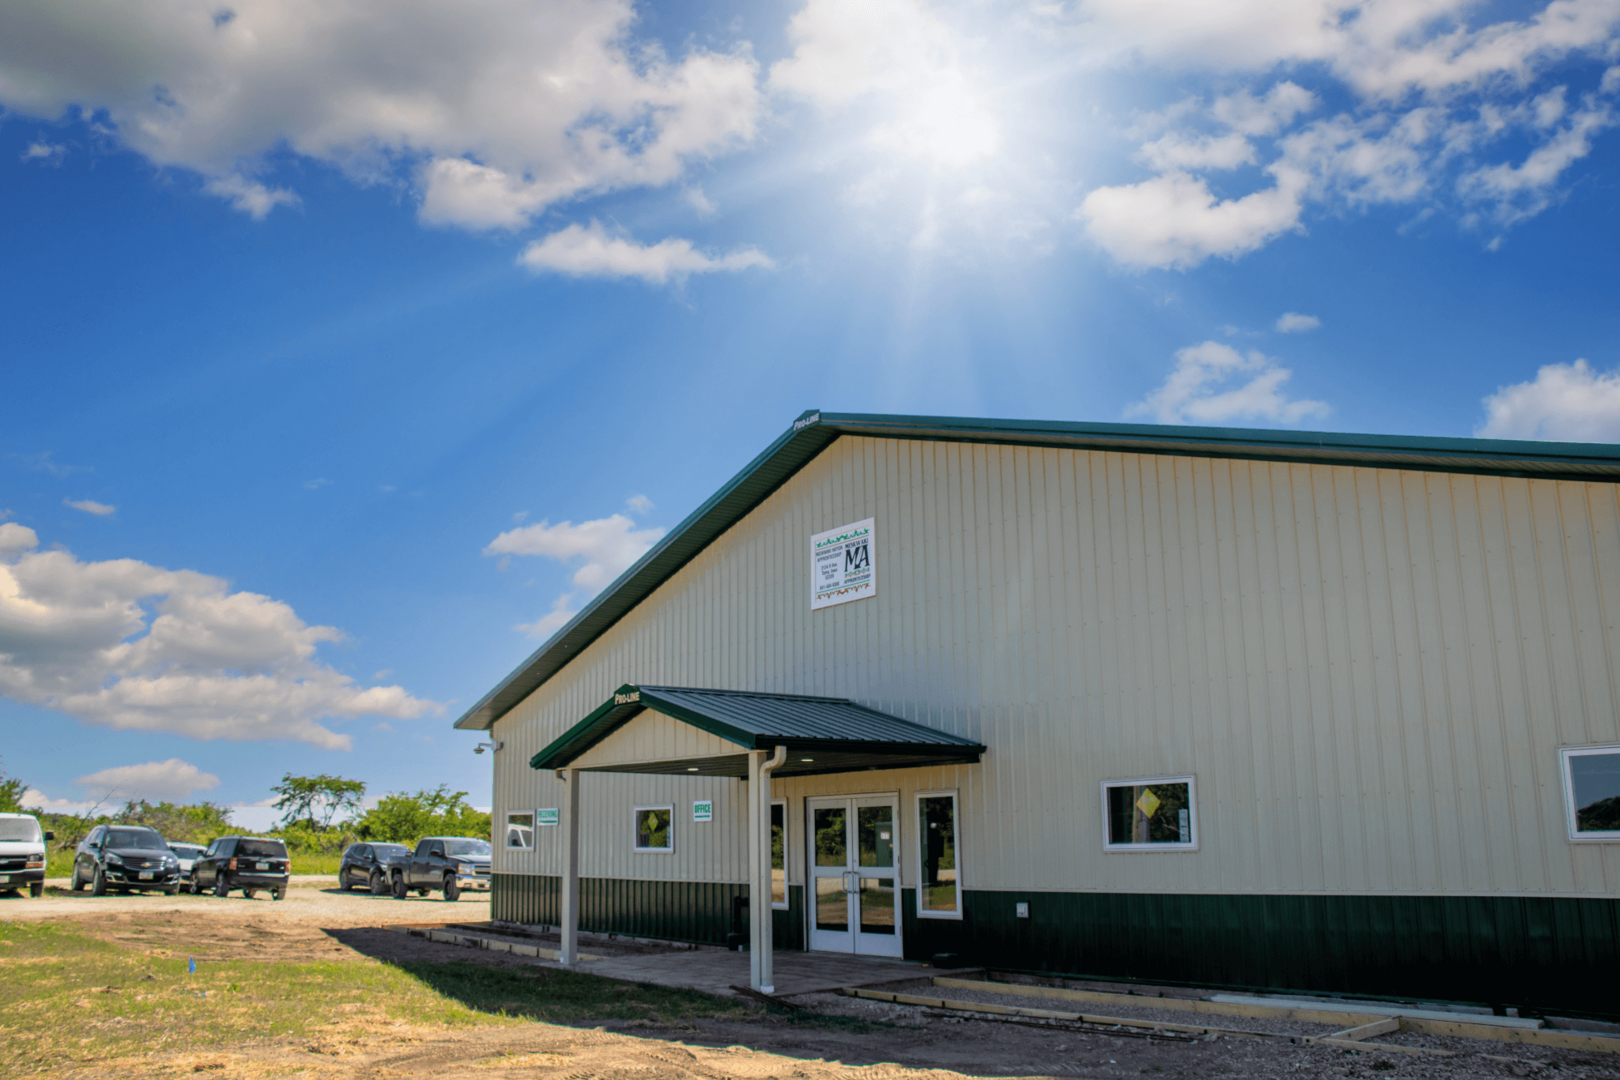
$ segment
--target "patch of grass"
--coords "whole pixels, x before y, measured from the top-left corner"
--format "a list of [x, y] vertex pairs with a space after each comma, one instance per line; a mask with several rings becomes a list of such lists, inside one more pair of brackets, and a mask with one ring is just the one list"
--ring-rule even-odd
[[496, 968], [463, 961], [445, 963], [407, 962], [398, 966], [427, 986], [480, 1012], [564, 1024], [606, 1020], [644, 1021], [677, 1025], [697, 1019], [747, 1020], [754, 1010], [743, 1002], [682, 989], [620, 982], [597, 976], [555, 969]]
[[335, 878], [341, 863], [341, 854], [296, 853], [289, 853], [290, 867], [289, 872], [294, 875], [329, 875]]
[[454, 1025], [503, 1022], [447, 998], [398, 968], [375, 961], [260, 962], [242, 961], [203, 962], [189, 975], [185, 959], [156, 957], [100, 941], [73, 929], [49, 924], [0, 923], [0, 959], [6, 974], [0, 981], [0, 1076], [64, 1072], [68, 1064], [136, 1054], [202, 1050], [288, 1036], [302, 1037], [321, 1032], [346, 1005], [375, 1021]]

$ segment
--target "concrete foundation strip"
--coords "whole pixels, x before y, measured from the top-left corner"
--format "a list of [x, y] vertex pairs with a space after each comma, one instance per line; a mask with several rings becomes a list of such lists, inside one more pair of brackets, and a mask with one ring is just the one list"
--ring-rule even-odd
[[[1387, 1020], [1397, 1020], [1401, 1032], [1447, 1036], [1608, 1053], [1620, 1053], [1620, 1039], [1496, 1023], [1443, 1020], [1427, 1016], [1389, 1016], [1320, 1009], [1138, 996], [1010, 983], [963, 980], [937, 976], [932, 979], [933, 985], [1012, 995], [1203, 1014], [1298, 1020], [1303, 1022], [1347, 1025], [1348, 1030], [1312, 1039], [1334, 1045], [1359, 1042], [1359, 1038], [1347, 1037], [1349, 1031], [1370, 1029]], [[1381, 1044], [1359, 1043], [1363, 1046], [1398, 1052], [1413, 1049]]]
[[[559, 957], [559, 950], [518, 942], [503, 941], [491, 938], [442, 930], [413, 927], [384, 927], [391, 930], [436, 942], [556, 961]], [[581, 953], [580, 960], [600, 960], [600, 956]]]
[[1012, 1016], [1109, 1026], [1117, 1026], [1197, 1034], [1207, 1034], [1243, 1038], [1268, 1038], [1299, 1042], [1299, 1037], [1196, 1025], [1064, 1012], [1031, 1008], [1022, 1008], [988, 1003], [960, 1001], [883, 991], [844, 988], [839, 991], [842, 995], [907, 1005], [914, 1005], [957, 1012], [980, 1012], [1003, 1016]]

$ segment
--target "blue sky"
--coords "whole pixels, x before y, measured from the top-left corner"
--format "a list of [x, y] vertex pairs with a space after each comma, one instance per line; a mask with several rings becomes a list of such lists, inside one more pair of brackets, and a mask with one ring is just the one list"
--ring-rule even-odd
[[600, 0], [492, 0], [473, 9], [434, 0], [108, 4], [25, 0], [0, 13], [0, 210], [5, 422], [0, 428], [0, 755], [45, 806], [136, 796], [258, 803], [284, 771], [363, 778], [373, 794], [447, 783], [488, 801], [488, 762], [450, 722], [806, 408], [1620, 442], [1620, 213], [1620, 2], [1351, 4], [1329, 0], [1083, 0], [1073, 3], [852, 0], [655, 7]]

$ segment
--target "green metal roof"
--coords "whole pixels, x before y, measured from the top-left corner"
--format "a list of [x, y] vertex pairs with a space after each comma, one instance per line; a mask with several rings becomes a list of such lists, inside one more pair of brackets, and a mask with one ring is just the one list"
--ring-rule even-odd
[[842, 435], [1068, 448], [1122, 452], [1456, 472], [1473, 474], [1607, 482], [1620, 482], [1620, 447], [1609, 445], [1193, 427], [810, 412], [806, 413], [458, 720], [457, 729], [486, 729], [561, 669], [665, 581]]
[[737, 744], [738, 754], [714, 758], [635, 763], [612, 771], [746, 776], [746, 751], [788, 747], [788, 758], [775, 775], [807, 775], [873, 769], [978, 762], [986, 748], [975, 742], [869, 708], [843, 698], [635, 685], [621, 686], [609, 700], [532, 758], [530, 764], [535, 769], [564, 768], [644, 710], [651, 709]]

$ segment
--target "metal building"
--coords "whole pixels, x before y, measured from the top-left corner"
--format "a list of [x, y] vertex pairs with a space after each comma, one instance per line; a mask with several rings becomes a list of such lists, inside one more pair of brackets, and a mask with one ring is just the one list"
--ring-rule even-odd
[[770, 945], [928, 958], [943, 952], [1004, 968], [1219, 986], [1388, 994], [1611, 1012], [1620, 940], [1620, 455], [1613, 446], [813, 413], [803, 417], [455, 724], [490, 731], [495, 746], [495, 918], [723, 944], [747, 905], [757, 985], [770, 985]]

